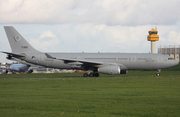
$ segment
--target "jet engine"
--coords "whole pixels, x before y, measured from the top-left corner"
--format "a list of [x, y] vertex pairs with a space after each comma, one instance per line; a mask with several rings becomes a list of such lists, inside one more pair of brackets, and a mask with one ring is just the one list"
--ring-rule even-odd
[[8, 70], [6, 68], [4, 71], [3, 69], [3, 74], [7, 74], [8, 72]]
[[121, 70], [120, 74], [127, 74], [128, 72], [128, 70]]
[[26, 72], [31, 73], [34, 71], [31, 69], [30, 69]]
[[101, 73], [113, 75], [120, 74], [120, 67], [117, 65], [105, 65], [107, 66], [103, 66], [98, 68], [98, 72]]

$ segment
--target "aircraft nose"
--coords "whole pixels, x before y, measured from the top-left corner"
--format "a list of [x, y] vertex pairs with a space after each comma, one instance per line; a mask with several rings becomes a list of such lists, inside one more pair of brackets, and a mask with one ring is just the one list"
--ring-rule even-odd
[[180, 64], [179, 63], [179, 61], [175, 60], [176, 61], [176, 65]]
[[174, 60], [174, 66], [179, 64], [180, 63], [176, 60]]

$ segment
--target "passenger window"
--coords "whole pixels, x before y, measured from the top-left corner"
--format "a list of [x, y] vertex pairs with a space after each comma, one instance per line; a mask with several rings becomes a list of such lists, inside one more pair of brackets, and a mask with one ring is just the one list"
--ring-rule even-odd
[[35, 59], [35, 56], [32, 56], [32, 59]]

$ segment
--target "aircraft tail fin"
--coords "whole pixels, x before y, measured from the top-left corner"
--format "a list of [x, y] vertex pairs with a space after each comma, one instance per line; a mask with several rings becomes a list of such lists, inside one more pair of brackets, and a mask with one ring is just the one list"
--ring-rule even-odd
[[13, 53], [17, 53], [30, 52], [40, 52], [38, 51], [31, 46], [20, 34], [14, 27], [10, 26], [4, 26], [5, 31], [8, 38], [8, 40], [9, 42]]

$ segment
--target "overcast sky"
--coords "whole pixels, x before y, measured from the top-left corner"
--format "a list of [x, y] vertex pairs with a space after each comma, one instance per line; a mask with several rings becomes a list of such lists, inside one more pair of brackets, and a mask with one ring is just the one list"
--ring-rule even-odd
[[[150, 44], [147, 40], [148, 31], [152, 29], [157, 23], [158, 33], [161, 39], [156, 44], [156, 51], [160, 45], [180, 45], [180, 0], [111, 0], [0, 0], [0, 51], [5, 51], [12, 52], [6, 36], [3, 26], [13, 26], [31, 45], [37, 49], [44, 52], [110, 52], [133, 53], [150, 53]], [[0, 56], [0, 62], [6, 62], [5, 55], [1, 53]]]

